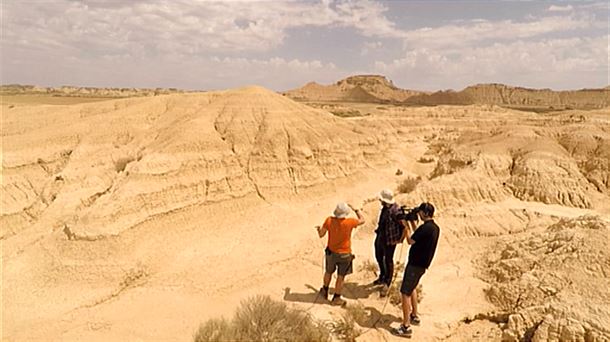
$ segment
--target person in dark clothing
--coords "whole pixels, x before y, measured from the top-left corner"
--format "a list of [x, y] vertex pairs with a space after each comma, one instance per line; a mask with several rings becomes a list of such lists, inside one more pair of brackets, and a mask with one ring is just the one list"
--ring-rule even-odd
[[417, 292], [416, 288], [420, 279], [430, 265], [435, 253], [440, 232], [440, 228], [436, 224], [433, 219], [435, 209], [432, 204], [425, 202], [418, 207], [418, 216], [423, 222], [412, 234], [411, 231], [416, 225], [413, 221], [403, 221], [405, 238], [411, 246], [401, 288], [403, 317], [403, 321], [399, 328], [393, 331], [397, 336], [409, 337], [413, 334], [410, 325], [420, 325], [420, 320], [418, 315], [417, 296]]
[[375, 285], [383, 285], [380, 294], [386, 296], [393, 278], [394, 266], [393, 258], [397, 243], [401, 242], [403, 232], [400, 223], [395, 221], [396, 215], [400, 208], [394, 201], [392, 190], [385, 189], [380, 192], [379, 199], [382, 205], [377, 229], [375, 230], [376, 236], [374, 244], [375, 250], [375, 255], [379, 268], [379, 277], [372, 283]]

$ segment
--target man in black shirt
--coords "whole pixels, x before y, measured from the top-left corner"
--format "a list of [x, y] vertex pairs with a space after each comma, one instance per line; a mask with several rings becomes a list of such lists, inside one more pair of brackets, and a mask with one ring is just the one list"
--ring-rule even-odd
[[413, 334], [410, 325], [419, 325], [420, 321], [418, 316], [417, 297], [417, 293], [416, 288], [421, 277], [429, 266], [434, 256], [438, 241], [440, 230], [433, 220], [434, 211], [434, 207], [431, 203], [424, 202], [418, 208], [418, 215], [423, 222], [411, 235], [411, 230], [416, 224], [412, 221], [402, 221], [405, 228], [404, 232], [407, 241], [411, 246], [401, 288], [402, 299], [403, 319], [401, 326], [393, 331], [397, 336], [409, 337]]

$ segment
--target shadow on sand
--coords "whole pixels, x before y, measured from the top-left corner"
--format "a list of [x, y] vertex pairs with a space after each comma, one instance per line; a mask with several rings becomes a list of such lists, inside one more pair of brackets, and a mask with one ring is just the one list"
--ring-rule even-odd
[[317, 304], [325, 304], [329, 303], [319, 296], [319, 290], [315, 288], [309, 284], [304, 285], [312, 291], [305, 293], [297, 293], [291, 292], [291, 290], [288, 286], [284, 290], [284, 294], [283, 301]]
[[[348, 304], [346, 311], [355, 310], [360, 313], [353, 315], [355, 322], [363, 328], [379, 328], [391, 331], [390, 325], [395, 322], [401, 322], [400, 318], [394, 315], [383, 313], [377, 308], [370, 306], [365, 306], [357, 300], [360, 299], [369, 298], [373, 293], [378, 291], [378, 287], [371, 284], [362, 285], [348, 281], [344, 285], [342, 297], [356, 301]], [[329, 300], [325, 300], [319, 296], [319, 289], [309, 284], [304, 285], [311, 291], [306, 293], [300, 293], [292, 292], [288, 287], [284, 289], [284, 295], [283, 299], [290, 302], [294, 302], [314, 304], [330, 304]], [[387, 302], [383, 297], [379, 304], [382, 306]], [[331, 299], [334, 292], [332, 287], [329, 292]], [[386, 310], [392, 304], [388, 302], [386, 306]], [[358, 307], [358, 309], [352, 309], [352, 307]]]
[[[319, 290], [310, 284], [304, 284], [311, 291], [306, 293], [301, 293], [291, 292], [291, 289], [288, 287], [284, 289], [284, 301], [307, 303], [325, 303], [324, 299], [318, 296]], [[372, 293], [377, 291], [372, 284], [362, 285], [351, 282], [346, 282], [343, 287], [342, 296], [344, 298], [357, 300], [358, 299], [369, 298]], [[329, 296], [331, 299], [335, 289], [331, 287], [329, 291]]]

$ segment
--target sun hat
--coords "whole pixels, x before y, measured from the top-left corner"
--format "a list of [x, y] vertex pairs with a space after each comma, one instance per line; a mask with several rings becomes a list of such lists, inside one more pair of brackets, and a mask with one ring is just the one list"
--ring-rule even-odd
[[333, 216], [337, 218], [343, 218], [347, 217], [350, 212], [350, 209], [347, 204], [342, 202], [343, 203], [338, 203], [333, 213]]
[[388, 189], [383, 189], [379, 194], [379, 199], [383, 202], [388, 203], [386, 204], [391, 204], [395, 203], [395, 201], [393, 197], [393, 193], [392, 191]]

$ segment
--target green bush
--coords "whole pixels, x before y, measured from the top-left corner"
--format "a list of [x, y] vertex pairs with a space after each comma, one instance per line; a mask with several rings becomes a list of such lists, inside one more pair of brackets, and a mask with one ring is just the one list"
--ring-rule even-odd
[[201, 325], [195, 336], [195, 342], [218, 341], [301, 341], [305, 342], [330, 341], [330, 333], [327, 328], [313, 320], [310, 315], [302, 311], [288, 308], [285, 303], [273, 300], [268, 296], [256, 296], [243, 301], [230, 322], [222, 319], [213, 319], [206, 322]]

